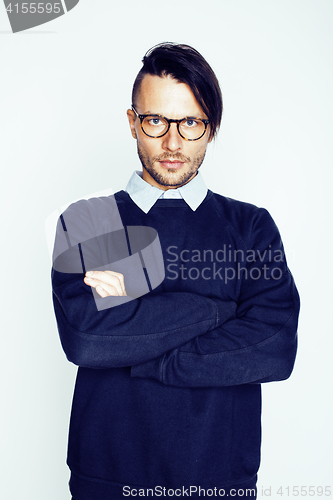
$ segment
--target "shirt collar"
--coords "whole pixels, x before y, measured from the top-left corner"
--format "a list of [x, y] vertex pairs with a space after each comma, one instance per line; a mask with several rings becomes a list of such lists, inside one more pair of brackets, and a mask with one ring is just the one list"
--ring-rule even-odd
[[151, 209], [158, 199], [183, 199], [194, 212], [206, 197], [207, 193], [207, 188], [199, 171], [193, 179], [185, 185], [175, 189], [169, 189], [165, 191], [151, 185], [142, 179], [142, 171], [134, 171], [126, 187], [126, 191], [137, 206], [146, 213]]

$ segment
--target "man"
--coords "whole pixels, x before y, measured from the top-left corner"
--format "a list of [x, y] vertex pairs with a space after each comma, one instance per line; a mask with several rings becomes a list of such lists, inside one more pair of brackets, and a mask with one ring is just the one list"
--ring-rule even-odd
[[[218, 195], [207, 189], [199, 172], [207, 146], [218, 132], [222, 111], [222, 97], [215, 74], [201, 55], [189, 46], [166, 43], [156, 46], [147, 53], [133, 87], [132, 108], [127, 112], [131, 133], [136, 141], [143, 172], [133, 174], [125, 191], [117, 192], [112, 203], [108, 197], [75, 203], [65, 212], [59, 222], [55, 251], [56, 258], [52, 275], [55, 311], [62, 343], [68, 359], [79, 366], [73, 403], [69, 438], [68, 463], [71, 470], [70, 487], [74, 500], [110, 500], [136, 496], [192, 498], [213, 497], [254, 498], [260, 458], [261, 428], [261, 383], [286, 379], [291, 375], [295, 358], [299, 298], [291, 275], [287, 267], [279, 232], [266, 210]], [[138, 280], [130, 263], [120, 268], [116, 265], [126, 247], [132, 244], [133, 227], [145, 227], [157, 232], [163, 254], [165, 276], [144, 292], [134, 290]], [[149, 258], [140, 238], [125, 262], [139, 255], [145, 272], [140, 274], [152, 281], [151, 269], [158, 266], [158, 256]], [[68, 251], [61, 253], [60, 242], [70, 241]], [[82, 269], [75, 269], [74, 259], [82, 259]]]

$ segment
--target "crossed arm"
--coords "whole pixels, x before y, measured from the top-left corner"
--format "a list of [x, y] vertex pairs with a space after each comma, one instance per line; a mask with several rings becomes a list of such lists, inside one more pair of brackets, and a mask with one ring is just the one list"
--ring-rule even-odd
[[143, 296], [138, 299], [133, 299], [104, 310], [97, 311], [94, 299], [90, 289], [93, 284], [96, 288], [103, 285], [104, 292], [99, 289], [101, 294], [106, 296], [105, 288], [113, 286], [112, 295], [118, 299], [126, 298], [119, 277], [107, 272], [94, 272], [94, 276], [102, 279], [96, 280], [88, 286], [85, 282], [87, 277], [81, 274], [62, 273], [53, 269], [52, 274], [54, 306], [61, 342], [68, 359], [77, 365], [90, 368], [105, 368], [131, 366], [152, 360], [213, 329], [235, 314], [236, 304], [202, 296], [194, 293], [180, 292], [169, 292]]
[[[200, 337], [196, 337], [183, 345], [169, 351], [157, 358], [132, 366], [131, 373], [132, 377], [153, 378], [165, 384], [183, 387], [206, 387], [236, 385], [247, 383], [259, 383], [285, 379], [289, 377], [293, 368], [296, 353], [297, 341], [296, 333], [299, 305], [298, 294], [289, 271], [286, 277], [288, 284], [292, 304], [289, 303], [288, 294], [274, 306], [274, 292], [271, 298], [270, 310], [267, 315], [268, 300], [266, 308], [262, 308], [260, 321], [256, 320], [255, 313], [246, 318], [232, 317]], [[94, 272], [84, 278], [85, 283], [95, 288], [102, 298], [108, 295], [126, 295], [123, 275], [119, 273], [103, 272]], [[280, 316], [284, 323], [277, 328], [273, 321], [268, 318], [273, 315], [274, 309]], [[258, 336], [258, 330], [264, 330], [264, 337]], [[244, 342], [245, 338], [253, 339], [249, 342]]]
[[[254, 283], [244, 282], [238, 303], [231, 300], [225, 301], [188, 292], [171, 292], [148, 294], [130, 301], [121, 299], [128, 299], [122, 274], [111, 271], [93, 271], [92, 275], [62, 273], [53, 269], [52, 273], [54, 306], [62, 345], [69, 360], [78, 365], [90, 368], [105, 368], [130, 366], [132, 377], [153, 378], [165, 384], [183, 387], [214, 387], [281, 380], [289, 377], [294, 365], [297, 343], [297, 324], [299, 308], [299, 297], [292, 277], [286, 265], [283, 261], [280, 265], [282, 276], [280, 280], [260, 281]], [[281, 244], [280, 236], [269, 220], [255, 236], [262, 248], [278, 248]], [[95, 289], [100, 297], [116, 297], [118, 306], [97, 312], [91, 288]]]

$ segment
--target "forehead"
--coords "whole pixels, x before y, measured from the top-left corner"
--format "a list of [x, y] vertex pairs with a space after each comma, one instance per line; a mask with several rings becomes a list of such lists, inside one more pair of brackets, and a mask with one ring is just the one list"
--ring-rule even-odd
[[181, 118], [187, 116], [197, 116], [203, 118], [207, 118], [201, 107], [195, 98], [193, 93], [188, 85], [177, 81], [169, 75], [161, 77], [154, 75], [145, 75], [141, 83], [140, 90], [138, 97], [137, 103], [140, 113], [144, 114], [151, 113], [161, 114], [171, 118]]

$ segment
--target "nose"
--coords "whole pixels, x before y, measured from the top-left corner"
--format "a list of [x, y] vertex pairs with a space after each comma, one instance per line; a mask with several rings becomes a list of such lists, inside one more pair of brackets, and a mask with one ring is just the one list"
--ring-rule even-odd
[[167, 133], [162, 139], [163, 139], [162, 144], [163, 149], [174, 152], [179, 150], [182, 148], [183, 144], [183, 140], [179, 134], [177, 128], [177, 124], [175, 123], [171, 123], [169, 129]]

